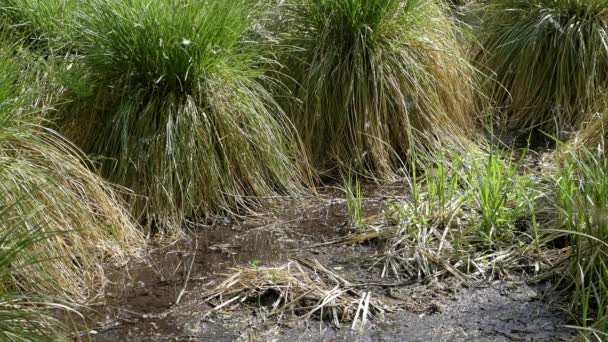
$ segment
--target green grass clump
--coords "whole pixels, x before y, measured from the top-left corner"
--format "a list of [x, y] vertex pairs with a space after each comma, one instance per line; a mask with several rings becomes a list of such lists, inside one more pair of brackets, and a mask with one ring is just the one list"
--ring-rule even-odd
[[285, 55], [285, 72], [292, 81], [291, 91], [296, 100], [290, 106], [289, 113], [298, 129], [309, 153], [318, 168], [323, 171], [337, 169], [373, 177], [393, 178], [415, 152], [420, 160], [433, 155], [441, 142], [454, 145], [463, 137], [475, 130], [474, 117], [476, 105], [473, 82], [473, 74], [459, 46], [454, 23], [446, 15], [444, 6], [435, 1], [417, 0], [304, 0], [287, 2], [277, 16], [282, 21], [283, 41], [290, 49]]
[[88, 88], [82, 91], [82, 82], [78, 82], [73, 105], [64, 110], [61, 123], [63, 132], [100, 163], [101, 173], [109, 180], [133, 190], [136, 196], [130, 198], [132, 212], [143, 217], [144, 222], [178, 226], [183, 218], [211, 214], [219, 211], [255, 208], [280, 196], [299, 194], [308, 180], [307, 163], [291, 125], [265, 85], [276, 82], [264, 75], [273, 59], [268, 54], [271, 42], [267, 39], [252, 39], [257, 16], [254, 6], [248, 0], [172, 1], [168, 0], [146, 1], [93, 0], [86, 3], [76, 15], [75, 32], [79, 32], [76, 47], [80, 54], [76, 64]]
[[491, 94], [497, 105], [502, 108], [506, 124], [513, 129], [526, 129], [535, 128], [554, 133], [562, 129], [575, 128], [588, 119], [597, 97], [608, 85], [608, 0], [498, 0], [485, 2], [481, 7], [481, 23], [478, 34], [483, 48], [476, 58], [480, 66], [494, 73], [497, 82], [488, 82]]
[[573, 308], [579, 318], [579, 326], [583, 328], [582, 333], [589, 337], [596, 336], [600, 340], [604, 340], [608, 331], [608, 171], [608, 159], [603, 149], [591, 148], [580, 146], [576, 149], [569, 151], [566, 159], [558, 168], [556, 176], [557, 189], [556, 194], [556, 204], [558, 211], [558, 234], [567, 239], [570, 247], [566, 264], [567, 268], [563, 274], [574, 289]]
[[529, 207], [528, 202], [532, 195], [530, 191], [534, 189], [532, 181], [527, 177], [518, 174], [519, 162], [515, 160], [513, 154], [504, 156], [498, 151], [492, 151], [487, 157], [473, 158], [460, 162], [463, 181], [461, 181], [470, 192], [471, 207], [478, 209], [479, 216], [476, 220], [475, 224], [478, 228], [479, 237], [490, 245], [496, 241], [513, 241], [516, 220], [527, 217]]
[[536, 218], [536, 203], [543, 195], [544, 187], [534, 176], [519, 174], [520, 161], [513, 150], [508, 154], [495, 147], [486, 152], [473, 149], [464, 153], [452, 153], [449, 160], [440, 155], [434, 168], [427, 168], [420, 177], [412, 181], [412, 196], [405, 200], [388, 202], [384, 212], [387, 221], [382, 234], [389, 237], [383, 247], [381, 260], [384, 264], [383, 275], [391, 273], [398, 275], [404, 273], [412, 277], [430, 277], [448, 273], [462, 280], [478, 277], [486, 278], [507, 273], [527, 263], [528, 258], [537, 259], [542, 243]]
[[18, 32], [22, 35], [35, 40], [56, 40], [68, 33], [67, 28], [72, 18], [71, 17], [78, 5], [78, 0], [0, 0], [0, 16], [10, 27], [13, 32]]
[[[43, 265], [48, 262], [53, 263], [44, 255], [31, 254], [31, 249], [34, 245], [52, 237], [50, 233], [46, 233], [41, 229], [34, 229], [27, 227], [28, 223], [26, 217], [14, 217], [11, 213], [11, 208], [20, 205], [20, 199], [15, 202], [2, 202], [4, 206], [0, 211], [0, 341], [9, 341], [31, 342], [38, 341], [68, 341], [62, 337], [65, 327], [50, 315], [49, 308], [72, 310], [66, 304], [50, 302], [44, 294], [25, 291], [15, 284], [15, 269], [22, 267], [28, 267], [34, 264]], [[53, 281], [51, 277], [46, 281]]]
[[40, 126], [42, 122], [38, 113], [32, 111], [38, 95], [35, 90], [38, 79], [29, 60], [20, 56], [21, 47], [2, 45], [0, 49], [0, 206], [3, 217], [20, 220], [16, 227], [0, 221], [0, 237], [7, 230], [22, 229], [14, 235], [27, 236], [28, 231], [38, 231], [49, 238], [36, 241], [22, 254], [52, 261], [44, 263], [28, 263], [22, 267], [15, 265], [11, 274], [14, 288], [40, 293], [58, 293], [80, 301], [85, 299], [89, 291], [95, 291], [104, 279], [101, 266], [107, 262], [124, 262], [129, 255], [135, 252], [142, 241], [137, 229], [108, 185], [101, 179], [89, 171], [81, 154], [55, 133]]
[[358, 179], [353, 180], [350, 176], [344, 182], [343, 190], [345, 195], [346, 207], [351, 223], [354, 228], [358, 228], [362, 227], [364, 217], [362, 192], [361, 189], [361, 185]]

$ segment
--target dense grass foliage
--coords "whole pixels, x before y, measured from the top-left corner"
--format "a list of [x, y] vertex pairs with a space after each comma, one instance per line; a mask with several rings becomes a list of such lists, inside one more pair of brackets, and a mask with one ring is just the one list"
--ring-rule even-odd
[[[530, 175], [517, 174], [522, 159], [515, 152], [507, 153], [495, 148], [487, 152], [472, 150], [462, 153], [452, 153], [450, 160], [440, 155], [434, 168], [430, 168], [411, 182], [411, 197], [399, 201], [391, 200], [387, 201], [384, 212], [386, 222], [379, 229], [381, 234], [387, 241], [381, 244], [378, 262], [383, 265], [382, 275], [420, 277], [439, 277], [443, 274], [449, 274], [465, 281], [502, 276], [516, 270], [530, 258], [537, 259], [541, 243], [535, 217], [534, 203], [543, 191], [540, 182]], [[544, 269], [546, 261], [542, 259], [541, 263]]]
[[[100, 266], [107, 261], [123, 262], [142, 242], [136, 227], [108, 186], [98, 177], [88, 170], [82, 157], [71, 145], [51, 131], [42, 128], [38, 113], [30, 111], [35, 104], [37, 78], [27, 54], [17, 46], [3, 46], [0, 50], [0, 207], [5, 217], [20, 219], [21, 224], [17, 228], [0, 223], [0, 235], [7, 229], [24, 229], [13, 234], [27, 235], [27, 230], [39, 231], [49, 237], [31, 244], [27, 250], [27, 255], [53, 261], [44, 264], [32, 263], [22, 267], [15, 267], [12, 274], [15, 287], [41, 293], [60, 293], [81, 300], [89, 289], [94, 290], [103, 279], [103, 272]], [[74, 233], [66, 236], [65, 231]]]
[[93, 0], [86, 3], [76, 15], [77, 49], [81, 55], [75, 66], [90, 87], [83, 92], [81, 81], [74, 84], [75, 103], [64, 111], [61, 124], [66, 135], [101, 163], [101, 173], [111, 181], [127, 187], [135, 192], [136, 197], [131, 197], [132, 212], [143, 217], [148, 222], [178, 226], [183, 218], [209, 214], [220, 211], [255, 207], [279, 196], [301, 193], [302, 185], [308, 181], [307, 164], [292, 126], [265, 86], [275, 82], [264, 75], [272, 60], [268, 55], [270, 40], [251, 40], [255, 19], [255, 7], [247, 0], [225, 1], [221, 0], [199, 1]]
[[[38, 255], [31, 253], [31, 247], [51, 237], [51, 234], [46, 233], [41, 229], [27, 227], [27, 218], [12, 216], [11, 208], [20, 205], [20, 199], [15, 202], [2, 201], [4, 206], [0, 213], [0, 340], [25, 342], [34, 341], [64, 341], [61, 335], [63, 331], [63, 325], [50, 315], [47, 309], [54, 308], [62, 308], [70, 310], [65, 304], [56, 304], [51, 302], [41, 294], [21, 289], [19, 284], [15, 284], [15, 268], [28, 267], [34, 264], [43, 265], [51, 260], [45, 259], [48, 255]], [[51, 277], [44, 280], [51, 282]]]
[[391, 178], [415, 152], [420, 159], [433, 153], [441, 143], [455, 143], [461, 138], [474, 131], [475, 99], [471, 69], [468, 65], [458, 44], [454, 25], [437, 2], [424, 0], [304, 0], [300, 1], [286, 1], [280, 16], [285, 44], [291, 47], [291, 53], [287, 54], [285, 73], [293, 80], [292, 93], [296, 99], [289, 108], [289, 112], [303, 139], [306, 147], [317, 167], [324, 171], [336, 168], [370, 176]]
[[491, 94], [497, 105], [502, 108], [506, 122], [511, 129], [528, 129], [534, 127], [554, 133], [565, 128], [576, 127], [587, 119], [596, 98], [608, 85], [608, 0], [499, 0], [486, 2], [481, 8], [481, 22], [478, 35], [483, 49], [476, 58], [481, 68], [486, 68], [495, 75], [497, 83], [488, 82]]
[[[515, 151], [507, 152], [494, 148], [487, 153], [472, 151], [462, 154], [453, 154], [449, 161], [441, 157], [434, 168], [428, 168], [424, 174], [411, 182], [411, 195], [404, 200], [387, 200], [384, 212], [386, 221], [377, 225], [365, 224], [359, 213], [363, 211], [360, 192], [346, 191], [347, 202], [354, 229], [361, 231], [360, 235], [348, 238], [352, 241], [379, 240], [375, 263], [382, 265], [382, 276], [438, 277], [446, 273], [463, 281], [501, 277], [510, 273], [528, 270], [541, 278], [557, 278], [560, 288], [571, 290], [572, 312], [582, 335], [593, 340], [604, 340], [608, 331], [608, 222], [605, 217], [608, 206], [608, 160], [602, 147], [589, 149], [580, 146], [575, 150], [569, 149], [566, 156], [560, 154], [550, 173], [540, 170], [527, 170], [526, 163]], [[352, 203], [357, 203], [357, 211], [350, 210]]]
[[36, 40], [52, 40], [56, 41], [68, 32], [66, 24], [69, 24], [71, 17], [78, 5], [79, 0], [0, 0], [0, 18], [6, 22], [14, 33], [20, 33], [28, 38]]
[[557, 189], [556, 198], [558, 213], [559, 233], [567, 237], [571, 249], [566, 271], [563, 273], [569, 282], [573, 283], [574, 292], [573, 307], [579, 315], [579, 325], [584, 328], [591, 328], [597, 331], [583, 331], [589, 338], [594, 334], [600, 340], [604, 340], [608, 331], [608, 223], [607, 219], [608, 201], [608, 159], [603, 148], [603, 140], [601, 148], [588, 148], [579, 146], [576, 150], [570, 151], [567, 160], [558, 168], [556, 176]]

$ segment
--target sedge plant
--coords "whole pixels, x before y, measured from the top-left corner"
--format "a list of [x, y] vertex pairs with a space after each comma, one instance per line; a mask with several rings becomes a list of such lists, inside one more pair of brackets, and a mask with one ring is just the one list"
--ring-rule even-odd
[[346, 208], [352, 225], [356, 228], [362, 228], [364, 216], [363, 200], [360, 181], [357, 179], [353, 180], [350, 174], [345, 182], [344, 189], [346, 204]]
[[441, 142], [457, 147], [463, 138], [474, 134], [476, 101], [473, 69], [469, 66], [459, 45], [454, 22], [446, 16], [444, 4], [435, 1], [421, 0], [303, 0], [285, 2], [278, 11], [281, 22], [282, 42], [289, 47], [281, 56], [286, 67], [284, 71], [293, 101], [286, 106], [316, 167], [324, 174], [342, 172], [387, 179], [394, 178], [412, 158], [415, 150], [420, 164], [431, 159]]
[[274, 40], [256, 35], [257, 9], [250, 0], [173, 1], [169, 0], [93, 0], [81, 5], [74, 24], [79, 55], [75, 64], [88, 87], [83, 90], [81, 81], [76, 83], [77, 92], [68, 81], [66, 94], [71, 94], [73, 102], [61, 111], [59, 122], [62, 132], [98, 162], [101, 174], [109, 180], [132, 190], [136, 196], [128, 198], [131, 212], [147, 224], [176, 227], [187, 217], [194, 218], [220, 212], [245, 213], [282, 197], [300, 194], [309, 182], [308, 163], [292, 125], [268, 89], [280, 85], [266, 72], [275, 61], [270, 53]]
[[[51, 296], [22, 289], [16, 278], [22, 273], [20, 269], [26, 269], [36, 264], [43, 266], [47, 262], [54, 263], [47, 254], [33, 254], [31, 248], [47, 239], [52, 238], [53, 233], [47, 233], [43, 229], [28, 227], [28, 216], [14, 216], [10, 213], [14, 207], [21, 205], [22, 198], [13, 202], [3, 202], [3, 206], [0, 212], [0, 340], [20, 342], [67, 341], [64, 336], [67, 331], [66, 327], [50, 314], [50, 309], [72, 312], [70, 305], [61, 302], [48, 300]], [[53, 277], [48, 277], [44, 280], [52, 283]], [[0, 164], [0, 174], [4, 169], [4, 165]]]
[[405, 275], [418, 278], [436, 276], [448, 272], [460, 278], [466, 276], [454, 264], [460, 264], [460, 257], [470, 249], [466, 245], [463, 227], [467, 219], [464, 215], [468, 197], [467, 193], [461, 186], [461, 178], [454, 167], [459, 155], [455, 153], [451, 162], [443, 157], [445, 153], [439, 153], [437, 163], [432, 167], [428, 167], [420, 177], [413, 177], [409, 185], [412, 195], [403, 200], [392, 200], [387, 202], [384, 209], [385, 222], [387, 226], [384, 234], [389, 237], [384, 244], [380, 260], [384, 264], [382, 276], [392, 274], [398, 277]]
[[416, 189], [408, 199], [388, 202], [383, 214], [387, 219], [383, 234], [388, 237], [379, 261], [384, 264], [383, 275], [391, 273], [398, 276], [405, 274], [411, 277], [436, 276], [447, 273], [462, 280], [475, 276], [491, 277], [507, 273], [532, 259], [536, 261], [539, 257], [544, 241], [540, 234], [536, 218], [537, 204], [544, 195], [545, 189], [535, 175], [521, 174], [515, 150], [506, 153], [495, 147], [486, 151], [474, 149], [461, 153], [451, 151], [449, 160], [440, 156], [433, 168], [428, 168], [419, 180], [410, 186]]
[[581, 333], [588, 338], [596, 337], [600, 340], [605, 340], [608, 336], [608, 203], [608, 157], [604, 149], [605, 133], [603, 129], [604, 117], [600, 115], [581, 132], [581, 140], [577, 142], [560, 157], [556, 173], [555, 205], [557, 209], [557, 234], [567, 241], [570, 248], [562, 275], [574, 290], [572, 309], [576, 314]]
[[25, 267], [17, 269], [12, 273], [15, 287], [38, 293], [52, 293], [64, 295], [77, 301], [83, 301], [103, 285], [104, 278], [102, 265], [111, 262], [118, 264], [125, 262], [130, 255], [134, 255], [142, 243], [142, 236], [113, 189], [104, 181], [89, 170], [86, 160], [78, 150], [54, 132], [43, 127], [43, 121], [34, 109], [39, 95], [36, 90], [38, 78], [33, 71], [30, 59], [21, 57], [28, 56], [18, 44], [9, 45], [3, 40], [0, 46], [0, 207], [4, 217], [18, 218], [20, 223], [17, 228], [1, 225], [2, 229], [21, 229], [18, 234], [25, 237], [30, 230], [54, 235], [31, 244], [22, 254], [32, 256], [41, 256], [50, 262], [29, 264]]
[[[10, 27], [12, 32], [38, 42], [44, 41], [45, 42], [53, 41], [53, 45], [60, 39], [69, 33], [69, 25], [76, 8], [78, 7], [79, 0], [0, 0], [0, 18]], [[48, 44], [44, 43], [43, 46], [48, 47]]]
[[466, 178], [470, 187], [472, 199], [479, 210], [480, 215], [480, 219], [478, 223], [481, 237], [490, 243], [498, 236], [498, 240], [503, 233], [510, 234], [512, 226], [511, 225], [514, 220], [515, 208], [511, 207], [509, 201], [515, 193], [514, 190], [516, 177], [517, 167], [510, 159], [506, 160], [501, 157], [497, 151], [492, 151], [485, 157], [477, 158], [473, 157]]
[[565, 129], [577, 128], [588, 119], [597, 97], [608, 85], [608, 0], [498, 0], [482, 2], [480, 8], [481, 23], [478, 28], [478, 38], [482, 47], [476, 58], [479, 68], [493, 75], [487, 83], [487, 91], [502, 112], [503, 124], [512, 129], [528, 130], [535, 128], [553, 134]]

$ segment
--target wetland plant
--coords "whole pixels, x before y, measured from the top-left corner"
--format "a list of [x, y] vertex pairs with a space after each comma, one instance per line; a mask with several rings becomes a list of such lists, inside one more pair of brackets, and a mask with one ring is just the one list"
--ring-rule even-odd
[[478, 35], [483, 48], [476, 58], [479, 68], [494, 75], [495, 80], [488, 82], [488, 92], [503, 113], [504, 122], [509, 128], [518, 130], [536, 128], [553, 133], [570, 128], [576, 128], [588, 119], [598, 96], [608, 85], [608, 0], [497, 0], [484, 2], [480, 7], [481, 19]]
[[338, 170], [360, 175], [383, 178], [394, 178], [415, 153], [420, 161], [435, 154], [437, 147], [443, 143], [459, 146], [463, 138], [475, 133], [475, 105], [474, 70], [469, 66], [459, 45], [453, 21], [447, 17], [444, 6], [435, 1], [421, 0], [304, 0], [285, 2], [280, 11], [282, 36], [284, 44], [291, 47], [289, 53], [282, 54], [292, 94], [296, 99], [286, 106], [316, 167], [327, 173]]
[[[434, 168], [428, 168], [420, 179], [410, 186], [417, 188], [415, 198], [403, 201], [389, 201], [385, 209], [387, 227], [383, 235], [388, 236], [379, 260], [384, 266], [382, 274], [407, 275], [418, 278], [436, 276], [448, 273], [462, 280], [476, 275], [485, 277], [517, 268], [518, 262], [527, 258], [530, 250], [538, 254], [540, 243], [534, 203], [543, 195], [541, 185], [531, 176], [517, 174], [518, 163], [513, 159], [513, 153], [505, 155], [496, 148], [486, 152], [474, 150], [458, 154], [453, 152], [450, 160], [440, 158]], [[523, 218], [530, 219], [532, 224], [518, 229], [517, 222]]]
[[480, 219], [476, 222], [482, 239], [492, 244], [493, 240], [504, 240], [503, 234], [512, 235], [516, 219], [523, 216], [520, 210], [527, 209], [525, 191], [529, 184], [525, 178], [518, 175], [518, 164], [513, 155], [502, 156], [500, 151], [493, 150], [486, 157], [476, 158], [470, 158], [468, 163], [462, 162], [463, 170], [463, 182], [470, 191], [473, 207], [478, 209]]
[[154, 223], [178, 228], [184, 217], [197, 217], [222, 212], [242, 213], [283, 196], [301, 194], [309, 179], [307, 159], [291, 124], [267, 87], [278, 85], [266, 72], [275, 61], [268, 52], [272, 49], [272, 40], [255, 34], [257, 12], [250, 0], [173, 1], [169, 0], [91, 0], [82, 5], [76, 15], [77, 49], [80, 55], [77, 63], [90, 88], [74, 98], [74, 103], [64, 110], [60, 122], [64, 133], [100, 163], [101, 174], [111, 181], [131, 189], [137, 195], [128, 199], [133, 213], [149, 224]]
[[41, 41], [42, 40], [57, 40], [69, 33], [68, 27], [71, 21], [79, 0], [0, 0], [0, 18], [10, 27], [13, 32], [17, 32], [30, 39]]
[[[27, 58], [20, 58], [21, 47], [16, 45], [5, 45], [0, 48], [0, 210], [3, 219], [0, 223], [0, 236], [10, 234], [27, 237], [30, 231], [40, 232], [45, 239], [34, 239], [20, 255], [33, 256], [50, 262], [38, 263], [27, 263], [21, 267], [15, 266], [11, 272], [14, 288], [40, 293], [54, 293], [63, 295], [78, 301], [83, 301], [89, 291], [94, 291], [104, 279], [101, 265], [108, 261], [124, 262], [129, 255], [134, 254], [143, 241], [137, 227], [107, 184], [87, 168], [85, 160], [77, 150], [54, 132], [42, 127], [43, 122], [30, 106], [35, 101], [37, 77], [31, 73]], [[9, 225], [10, 220], [18, 220], [19, 225]]]
[[353, 180], [350, 175], [346, 181], [345, 180], [344, 190], [346, 201], [346, 207], [352, 224], [357, 228], [363, 226], [363, 201], [360, 181], [357, 179]]
[[51, 237], [41, 229], [27, 227], [27, 218], [13, 216], [10, 211], [11, 207], [21, 205], [17, 202], [4, 202], [0, 214], [0, 340], [5, 341], [35, 342], [42, 341], [68, 341], [62, 337], [65, 327], [48, 313], [50, 308], [71, 310], [68, 306], [62, 303], [52, 303], [42, 294], [20, 289], [19, 284], [15, 284], [15, 277], [19, 274], [14, 270], [23, 267], [27, 267], [34, 264], [43, 265], [47, 262], [52, 262], [43, 255], [31, 254], [31, 247]]
[[573, 308], [578, 314], [582, 334], [589, 337], [595, 336], [600, 340], [607, 339], [608, 328], [608, 159], [603, 150], [581, 147], [575, 150], [569, 151], [567, 160], [559, 166], [555, 177], [558, 185], [556, 193], [556, 205], [558, 210], [557, 233], [570, 245], [564, 276], [574, 289]]

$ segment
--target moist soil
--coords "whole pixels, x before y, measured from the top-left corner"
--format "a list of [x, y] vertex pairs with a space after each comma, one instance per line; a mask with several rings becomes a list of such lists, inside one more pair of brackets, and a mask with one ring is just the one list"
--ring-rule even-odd
[[[570, 322], [563, 308], [567, 306], [566, 297], [547, 282], [535, 282], [524, 274], [510, 275], [499, 280], [491, 279], [465, 284], [450, 277], [416, 282], [380, 277], [381, 267], [372, 263], [378, 247], [373, 243], [347, 245], [330, 242], [349, 234], [349, 223], [343, 193], [327, 189], [317, 198], [304, 205], [295, 204], [267, 215], [204, 226], [192, 225], [187, 228], [188, 233], [179, 241], [151, 249], [143, 259], [110, 271], [111, 284], [107, 287], [103, 302], [93, 306], [87, 318], [88, 336], [95, 341], [493, 341], [569, 341], [575, 337], [575, 331], [566, 327]], [[383, 318], [370, 321], [362, 329], [352, 330], [349, 321], [338, 328], [327, 322], [312, 319], [307, 321], [287, 317], [280, 320], [267, 315], [269, 310], [262, 299], [255, 303], [245, 303], [216, 310], [205, 300], [207, 291], [219, 283], [236, 266], [280, 266], [292, 258], [317, 259], [327, 268], [353, 283], [359, 284], [384, 304], [387, 310]], [[405, 186], [397, 185], [365, 188], [365, 218], [381, 220], [383, 201], [405, 193]]]

